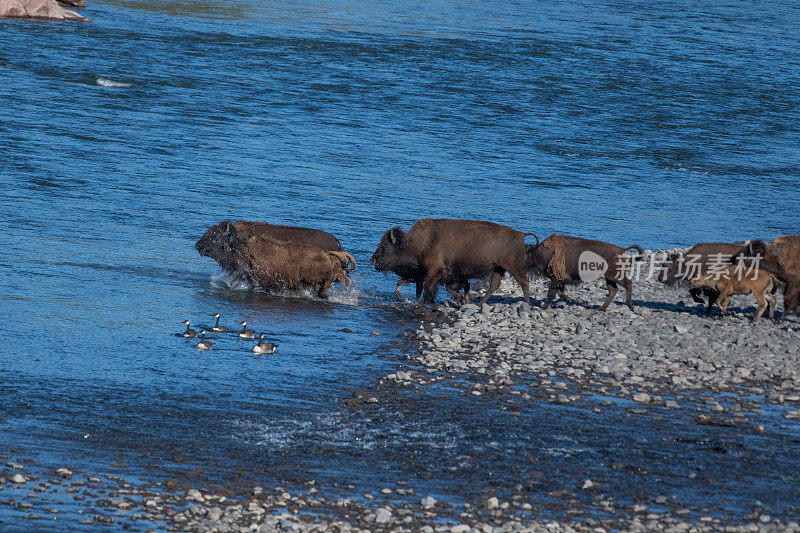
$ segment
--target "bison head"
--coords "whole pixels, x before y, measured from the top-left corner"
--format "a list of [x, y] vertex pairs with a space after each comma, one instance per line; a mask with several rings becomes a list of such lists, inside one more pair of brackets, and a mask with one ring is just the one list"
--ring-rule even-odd
[[377, 249], [371, 258], [370, 263], [380, 272], [391, 271], [401, 267], [405, 264], [413, 260], [408, 251], [408, 241], [407, 234], [398, 226], [387, 231], [382, 238]]
[[201, 256], [212, 258], [216, 261], [227, 271], [231, 272], [237, 269], [237, 260], [235, 251], [232, 245], [235, 237], [235, 232], [232, 224], [227, 220], [220, 223], [209, 228], [201, 238], [196, 242], [196, 248]]
[[539, 243], [535, 245], [525, 245], [526, 265], [526, 270], [537, 275], [545, 275], [547, 267], [553, 256], [553, 250]]
[[683, 260], [681, 254], [671, 253], [662, 264], [658, 276], [658, 280], [662, 283], [669, 285], [675, 284], [682, 280], [682, 276], [678, 276], [681, 269]]

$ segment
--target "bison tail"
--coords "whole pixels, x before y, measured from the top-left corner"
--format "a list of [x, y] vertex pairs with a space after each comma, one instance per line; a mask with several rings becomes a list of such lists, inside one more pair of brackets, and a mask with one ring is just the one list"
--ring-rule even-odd
[[641, 254], [645, 252], [644, 251], [639, 245], [634, 244], [623, 249], [623, 251], [627, 251], [633, 249], [634, 249], [639, 253]]
[[523, 233], [523, 240], [525, 236], [534, 236], [536, 239], [536, 246], [538, 246], [540, 242], [540, 241], [537, 235], [533, 233]]

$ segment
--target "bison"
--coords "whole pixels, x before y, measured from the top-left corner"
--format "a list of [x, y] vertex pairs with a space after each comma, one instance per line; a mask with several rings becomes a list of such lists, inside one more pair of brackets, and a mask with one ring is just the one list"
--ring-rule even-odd
[[[355, 269], [355, 261], [351, 255], [340, 250], [339, 241], [331, 234], [318, 230], [240, 221], [232, 224], [227, 220], [211, 227], [195, 245], [201, 255], [215, 259], [224, 270], [260, 286], [266, 290], [297, 290], [303, 286], [311, 286], [320, 297], [325, 297], [327, 290], [335, 280], [341, 281], [349, 288], [350, 280], [347, 274]], [[267, 229], [278, 228], [277, 235], [294, 235], [295, 241], [280, 240], [269, 235]], [[336, 250], [328, 250], [302, 240], [304, 239], [312, 243], [325, 243]], [[292, 234], [293, 229], [299, 230]]]
[[765, 271], [755, 269], [750, 273], [740, 266], [727, 265], [720, 271], [691, 279], [689, 284], [694, 288], [707, 287], [717, 291], [718, 297], [714, 301], [720, 309], [723, 316], [729, 314], [727, 308], [733, 295], [744, 295], [752, 293], [757, 299], [759, 306], [752, 322], [758, 321], [768, 306], [770, 319], [774, 322], [774, 309], [776, 301], [774, 294], [777, 290], [779, 284], [774, 277]]
[[305, 286], [311, 287], [321, 299], [327, 297], [327, 292], [334, 281], [340, 281], [349, 289], [351, 284], [347, 268], [349, 263], [354, 264], [352, 257], [345, 252], [331, 252], [318, 247], [305, 244], [279, 241], [269, 238], [251, 236], [246, 239], [234, 241], [233, 246], [236, 252], [239, 271], [265, 290], [284, 290], [296, 291]]
[[753, 240], [737, 257], [757, 259], [757, 263], [752, 261], [760, 270], [764, 270], [777, 278], [781, 283], [785, 284], [784, 295], [784, 310], [778, 322], [783, 322], [789, 313], [800, 314], [800, 235], [790, 235], [776, 238], [767, 243], [760, 239]]
[[[684, 254], [670, 254], [667, 259], [661, 266], [659, 281], [668, 285], [690, 285], [693, 279], [704, 277], [711, 271], [722, 269], [731, 263], [735, 256], [746, 249], [741, 245], [721, 242], [713, 242], [711, 243], [701, 243], [692, 247]], [[695, 302], [702, 304], [707, 304], [703, 296], [708, 298], [706, 314], [710, 315], [713, 306], [720, 294], [716, 288], [709, 286], [690, 286], [690, 295]]]
[[377, 249], [370, 260], [378, 272], [391, 271], [397, 273], [403, 282], [413, 282], [422, 287], [424, 303], [434, 303], [439, 284], [445, 284], [449, 290], [463, 288], [465, 292], [464, 300], [469, 301], [469, 279], [491, 277], [490, 286], [480, 303], [486, 302], [499, 286], [505, 273], [509, 272], [522, 287], [525, 301], [530, 304], [528, 279], [525, 270], [525, 249], [524, 236], [533, 234], [520, 232], [509, 227], [490, 222], [458, 219], [423, 219], [416, 222], [408, 233], [397, 227], [388, 230], [383, 236]]
[[299, 243], [315, 246], [327, 251], [342, 251], [341, 245], [335, 236], [322, 230], [271, 224], [264, 222], [252, 222], [241, 220], [231, 224], [230, 220], [225, 220], [209, 228], [196, 244], [196, 248], [201, 256], [209, 257], [217, 261], [227, 270], [232, 270], [225, 265], [230, 265], [234, 258], [233, 250], [230, 249], [228, 236], [234, 231], [238, 237], [244, 239], [251, 237], [263, 238], [267, 237], [280, 241]]
[[546, 300], [541, 307], [547, 309], [557, 293], [568, 303], [572, 301], [564, 292], [567, 284], [574, 284], [604, 277], [608, 288], [608, 295], [600, 310], [606, 310], [618, 291], [618, 282], [622, 282], [626, 292], [626, 304], [632, 311], [632, 282], [627, 272], [627, 259], [623, 258], [626, 250], [635, 249], [642, 254], [642, 250], [637, 244], [624, 248], [605, 242], [562, 235], [553, 234], [537, 245], [526, 245], [527, 269], [549, 278], [550, 282]]

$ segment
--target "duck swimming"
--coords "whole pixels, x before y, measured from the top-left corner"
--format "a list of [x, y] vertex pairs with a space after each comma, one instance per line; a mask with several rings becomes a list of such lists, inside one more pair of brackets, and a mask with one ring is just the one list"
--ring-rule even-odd
[[257, 345], [252, 348], [253, 353], [262, 354], [270, 354], [274, 353], [278, 346], [277, 344], [269, 343], [265, 343], [263, 340], [264, 334], [260, 334], [259, 341]]
[[239, 324], [243, 327], [242, 331], [237, 334], [241, 338], [250, 339], [254, 338], [254, 330], [246, 328], [247, 322], [243, 321]]
[[204, 338], [206, 331], [202, 329], [201, 336], [201, 340], [195, 345], [198, 349], [203, 350], [208, 350], [212, 349], [212, 344], [211, 342], [204, 339]]
[[225, 332], [229, 331], [229, 328], [225, 326], [219, 326], [220, 314], [218, 313], [211, 315], [216, 318], [216, 322], [213, 328], [212, 327], [212, 331], [217, 332]]
[[189, 327], [190, 321], [188, 320], [181, 322], [186, 325], [186, 328], [184, 332], [178, 333], [176, 334], [185, 338], [189, 338], [196, 337], [197, 333], [195, 330]]

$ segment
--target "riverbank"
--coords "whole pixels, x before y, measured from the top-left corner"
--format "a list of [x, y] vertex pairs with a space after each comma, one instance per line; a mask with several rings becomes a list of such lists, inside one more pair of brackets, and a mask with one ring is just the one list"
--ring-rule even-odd
[[[627, 310], [621, 293], [606, 313], [597, 310], [606, 293], [600, 282], [567, 289], [574, 302], [557, 301], [549, 311], [524, 305], [514, 281], [506, 281], [489, 304], [419, 311], [419, 326], [388, 342], [384, 350], [397, 368], [343, 397], [332, 432], [355, 426], [348, 440], [370, 435], [363, 448], [348, 448], [335, 438], [306, 449], [331, 465], [365, 452], [379, 462], [390, 449], [382, 433], [404, 433], [403, 453], [411, 462], [405, 470], [390, 472], [383, 482], [357, 486], [349, 479], [321, 482], [299, 468], [290, 475], [252, 472], [242, 477], [202, 470], [204, 460], [197, 458], [182, 468], [152, 467], [153, 478], [127, 475], [123, 464], [112, 464], [106, 472], [87, 471], [72, 464], [40, 464], [23, 451], [0, 452], [0, 505], [5, 525], [14, 530], [47, 529], [54, 523], [85, 531], [104, 529], [191, 531], [551, 531], [795, 531], [800, 511], [791, 492], [797, 488], [794, 453], [800, 412], [800, 369], [795, 356], [800, 337], [794, 317], [780, 326], [763, 319], [752, 325], [753, 297], [734, 297], [732, 317], [706, 318], [704, 307], [691, 302], [687, 291], [645, 281], [634, 284], [635, 313]], [[544, 280], [533, 280], [534, 305], [546, 292]], [[443, 479], [439, 489], [424, 489], [420, 479]], [[430, 427], [457, 422], [436, 432]], [[784, 495], [768, 495], [772, 485]], [[525, 440], [538, 431], [543, 439]]]
[[721, 318], [716, 307], [709, 318], [702, 304], [693, 303], [685, 287], [668, 287], [652, 279], [633, 284], [635, 312], [625, 306], [622, 288], [607, 312], [597, 311], [607, 292], [602, 281], [567, 287], [572, 303], [557, 299], [549, 310], [541, 310], [538, 299], [546, 294], [546, 280], [534, 279], [531, 286], [535, 306], [531, 307], [521, 301], [521, 289], [507, 278], [489, 304], [458, 307], [439, 306], [440, 320], [423, 322], [410, 338], [419, 354], [408, 369], [385, 376], [385, 380], [426, 385], [447, 379], [468, 377], [473, 383], [470, 394], [479, 396], [522, 378], [544, 393], [547, 401], [566, 405], [593, 393], [633, 401], [638, 407], [657, 406], [679, 409], [683, 402], [704, 395], [707, 411], [697, 416], [725, 417], [738, 423], [756, 420], [760, 401], [777, 406], [786, 420], [800, 418], [800, 328], [794, 317], [779, 325], [764, 318], [755, 323], [750, 323], [757, 304], [752, 296], [734, 296], [731, 316]]
[[[626, 517], [572, 520], [577, 500], [565, 500], [562, 519], [536, 518], [533, 505], [520, 496], [507, 501], [492, 497], [480, 502], [456, 506], [416, 493], [402, 481], [371, 494], [345, 496], [349, 487], [317, 487], [314, 481], [306, 481], [300, 489], [253, 486], [247, 488], [248, 494], [236, 496], [229, 488], [213, 487], [186, 488], [185, 480], [148, 483], [110, 474], [93, 475], [63, 467], [53, 470], [44, 469], [27, 459], [22, 463], [7, 460], [0, 481], [0, 505], [19, 519], [8, 530], [44, 530], [69, 526], [71, 530], [90, 531], [106, 529], [136, 531], [256, 532], [287, 531], [408, 531], [465, 533], [472, 531], [491, 533], [514, 532], [602, 532], [611, 530], [693, 532], [718, 531], [739, 532], [800, 531], [800, 526], [793, 522], [785, 523], [757, 509], [743, 516], [740, 523], [732, 525], [708, 515], [694, 520], [686, 518], [690, 511], [679, 507], [669, 511], [638, 505], [625, 510], [605, 494], [594, 497], [597, 508], [613, 514], [622, 511]], [[664, 508], [671, 504], [666, 498], [655, 507]], [[592, 492], [591, 482], [587, 482], [581, 490]], [[568, 494], [553, 494], [553, 498], [566, 498]]]

